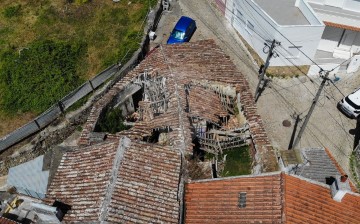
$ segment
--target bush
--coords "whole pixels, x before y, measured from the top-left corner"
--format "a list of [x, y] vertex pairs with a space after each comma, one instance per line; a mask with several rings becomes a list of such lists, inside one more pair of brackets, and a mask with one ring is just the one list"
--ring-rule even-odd
[[78, 4], [82, 4], [90, 2], [90, 0], [75, 0], [75, 3]]
[[6, 8], [5, 9], [4, 11], [4, 15], [6, 18], [10, 18], [20, 15], [20, 13], [21, 5], [19, 4], [14, 6], [10, 6]]
[[34, 41], [30, 46], [19, 51], [16, 49], [9, 49], [2, 53], [0, 60], [1, 64], [0, 71], [1, 102], [3, 110], [8, 113], [21, 112], [32, 112], [39, 113], [44, 111], [82, 83], [82, 81], [76, 73], [76, 67], [78, 63], [78, 58], [86, 52], [86, 45], [80, 42], [76, 42], [71, 44], [63, 42], [56, 42], [49, 40]]
[[103, 116], [101, 116], [97, 124], [96, 123], [95, 131], [98, 132], [108, 132], [113, 134], [120, 131], [129, 129], [129, 127], [123, 124], [124, 120], [124, 119], [122, 115], [122, 112], [120, 108], [109, 108], [111, 109], [107, 109], [103, 112]]

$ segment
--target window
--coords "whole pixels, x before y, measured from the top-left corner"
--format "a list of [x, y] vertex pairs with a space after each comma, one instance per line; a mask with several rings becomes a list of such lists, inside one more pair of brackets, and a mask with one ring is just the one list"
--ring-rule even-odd
[[303, 46], [289, 46], [288, 50], [287, 51], [287, 55], [289, 55], [285, 58], [298, 58], [300, 54], [300, 53], [299, 49]]
[[245, 28], [248, 33], [252, 35], [254, 31], [254, 26], [248, 19], [247, 21], [246, 28]]
[[179, 40], [184, 39], [185, 35], [185, 33], [181, 31], [177, 30], [174, 30], [172, 34], [170, 35], [176, 39], [181, 39]]
[[236, 10], [236, 15], [237, 19], [245, 24], [244, 16], [243, 15], [239, 9]]
[[246, 192], [240, 192], [239, 194], [238, 203], [238, 207], [243, 208], [247, 207], [246, 206]]

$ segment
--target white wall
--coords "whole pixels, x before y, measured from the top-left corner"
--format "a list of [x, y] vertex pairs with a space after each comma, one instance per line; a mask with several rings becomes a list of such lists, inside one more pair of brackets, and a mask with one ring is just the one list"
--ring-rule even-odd
[[[282, 54], [288, 55], [287, 59], [293, 58], [292, 60], [295, 64], [300, 65], [309, 65], [313, 62], [306, 57], [314, 58], [318, 46], [323, 32], [325, 27], [323, 26], [287, 26], [285, 27], [280, 27], [281, 33], [289, 39], [293, 44], [290, 43], [283, 38], [279, 33], [277, 39], [283, 39], [282, 44], [283, 48], [281, 48]], [[294, 45], [298, 47], [303, 52], [307, 55], [307, 57], [298, 50], [294, 49]], [[297, 57], [291, 57], [291, 51], [297, 53]]]
[[360, 32], [358, 32], [355, 40], [353, 44], [351, 49], [353, 53], [360, 53]]
[[[281, 46], [275, 48], [281, 55], [277, 58], [271, 58], [271, 66], [292, 66], [293, 64], [300, 65], [309, 65], [313, 63], [289, 43], [277, 30], [281, 32], [286, 37], [297, 46], [300, 46], [302, 51], [311, 58], [313, 58], [322, 35], [324, 29], [324, 25], [312, 26], [314, 25], [298, 26], [281, 26], [271, 19], [266, 13], [250, 0], [228, 0], [226, 6], [227, 9], [225, 14], [227, 19], [247, 42], [258, 54], [265, 62], [267, 55], [263, 51], [264, 45], [264, 41], [262, 38], [272, 41], [275, 37], [276, 40], [281, 42]], [[251, 7], [247, 4], [250, 3], [263, 17], [267, 18], [267, 22]], [[250, 22], [254, 27], [254, 32], [248, 27]], [[296, 54], [292, 57], [291, 53]], [[292, 63], [287, 60], [288, 58]]]
[[360, 12], [360, 1], [358, 0], [345, 0], [343, 7], [343, 8], [347, 10]]
[[327, 26], [325, 29], [318, 47], [318, 49], [323, 51], [332, 52], [334, 51], [334, 48], [336, 48], [343, 32], [343, 29], [332, 27]]
[[301, 11], [305, 17], [310, 23], [311, 24], [316, 25], [314, 24], [321, 25], [321, 23], [318, 18], [317, 18], [315, 13], [311, 7], [302, 0], [297, 0], [296, 3], [296, 5]]
[[322, 4], [320, 5], [326, 5], [343, 8], [343, 9], [353, 11], [360, 12], [360, 1], [358, 0], [305, 0], [312, 3]]

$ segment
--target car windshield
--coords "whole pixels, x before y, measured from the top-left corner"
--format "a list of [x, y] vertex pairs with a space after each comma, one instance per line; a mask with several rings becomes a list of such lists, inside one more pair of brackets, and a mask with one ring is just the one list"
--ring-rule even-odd
[[173, 38], [178, 39], [184, 39], [185, 35], [185, 33], [181, 31], [177, 30], [174, 30], [171, 35]]

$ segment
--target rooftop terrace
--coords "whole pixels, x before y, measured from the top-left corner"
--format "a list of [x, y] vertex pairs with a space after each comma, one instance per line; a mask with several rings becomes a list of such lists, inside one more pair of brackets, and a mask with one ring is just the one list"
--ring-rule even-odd
[[299, 8], [295, 6], [295, 4], [296, 0], [275, 0], [271, 1], [267, 0], [254, 0], [254, 2], [258, 4], [262, 9], [280, 25], [310, 25], [310, 23], [306, 18]]

